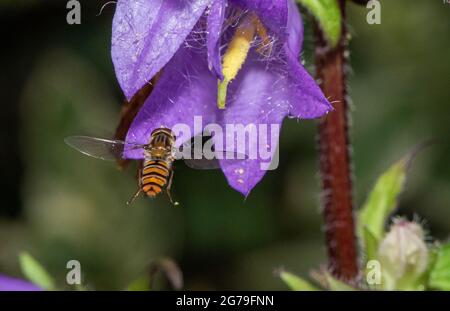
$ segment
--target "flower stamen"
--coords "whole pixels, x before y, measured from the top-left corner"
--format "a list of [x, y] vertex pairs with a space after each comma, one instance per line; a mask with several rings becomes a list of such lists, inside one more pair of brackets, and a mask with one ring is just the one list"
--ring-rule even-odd
[[223, 81], [218, 80], [218, 109], [224, 109], [225, 107], [228, 84], [234, 79], [244, 63], [246, 59], [256, 32], [256, 26], [253, 21], [256, 15], [252, 14], [249, 16], [245, 17], [243, 21], [239, 24], [223, 58], [222, 64], [223, 68], [223, 74], [224, 78]]

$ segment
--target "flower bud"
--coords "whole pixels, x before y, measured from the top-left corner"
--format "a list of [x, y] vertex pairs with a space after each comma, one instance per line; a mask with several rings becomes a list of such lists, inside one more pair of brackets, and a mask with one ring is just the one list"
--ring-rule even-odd
[[383, 284], [383, 288], [389, 290], [414, 290], [423, 289], [421, 282], [428, 265], [428, 249], [424, 239], [424, 232], [422, 228], [419, 224], [401, 219], [395, 220], [388, 233], [381, 242], [378, 251], [378, 257], [381, 265]]

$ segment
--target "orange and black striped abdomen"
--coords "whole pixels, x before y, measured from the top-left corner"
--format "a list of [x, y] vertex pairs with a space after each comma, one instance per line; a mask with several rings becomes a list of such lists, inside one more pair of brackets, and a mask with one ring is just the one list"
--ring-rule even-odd
[[144, 165], [141, 176], [141, 186], [144, 193], [148, 196], [153, 198], [162, 192], [163, 188], [167, 185], [170, 174], [171, 165], [167, 161], [161, 160], [149, 160], [144, 163]]

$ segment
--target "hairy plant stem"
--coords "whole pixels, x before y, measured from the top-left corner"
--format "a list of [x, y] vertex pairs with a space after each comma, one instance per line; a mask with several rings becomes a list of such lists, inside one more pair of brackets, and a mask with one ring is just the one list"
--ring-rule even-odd
[[342, 36], [340, 42], [336, 48], [330, 48], [317, 24], [316, 28], [316, 46], [315, 51], [317, 74], [321, 89], [336, 109], [320, 121], [318, 130], [319, 134], [319, 141], [318, 145], [322, 187], [323, 191], [323, 212], [325, 224], [325, 233], [330, 270], [335, 277], [350, 282], [354, 281], [358, 275], [358, 269], [357, 248], [355, 234], [355, 226], [353, 214], [351, 167], [348, 128], [348, 106], [346, 88], [346, 76], [345, 72], [346, 66], [348, 41], [345, 23], [345, 0], [339, 0], [343, 24]]

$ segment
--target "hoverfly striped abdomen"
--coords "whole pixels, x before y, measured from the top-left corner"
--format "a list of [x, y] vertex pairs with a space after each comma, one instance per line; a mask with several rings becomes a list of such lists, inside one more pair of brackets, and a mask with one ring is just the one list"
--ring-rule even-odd
[[141, 186], [144, 193], [148, 196], [153, 198], [162, 192], [163, 188], [167, 186], [171, 172], [171, 163], [167, 161], [163, 160], [148, 160], [144, 162], [141, 177]]
[[145, 151], [145, 156], [144, 165], [141, 174], [141, 178], [140, 182], [142, 191], [148, 196], [153, 198], [157, 196], [164, 188], [168, 188], [170, 191], [170, 185], [172, 173], [172, 164], [174, 160], [173, 151], [173, 146], [175, 142], [175, 138], [171, 130], [166, 128], [159, 128], [152, 132], [148, 146]]

